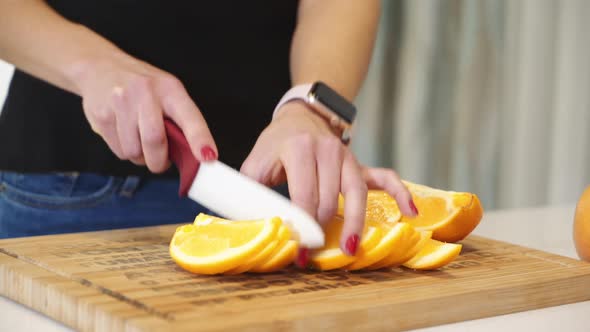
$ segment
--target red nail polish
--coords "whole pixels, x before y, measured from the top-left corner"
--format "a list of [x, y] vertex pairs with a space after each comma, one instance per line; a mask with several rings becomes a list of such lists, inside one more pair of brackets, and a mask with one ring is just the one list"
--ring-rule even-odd
[[416, 216], [419, 214], [418, 210], [413, 201], [414, 200], [410, 200], [409, 203], [411, 209]]
[[298, 252], [298, 255], [295, 263], [298, 267], [303, 268], [307, 267], [307, 266], [309, 259], [309, 250], [306, 248], [300, 248]]
[[355, 255], [358, 248], [359, 240], [359, 236], [356, 234], [354, 234], [349, 237], [346, 242], [346, 249], [350, 255]]
[[214, 151], [209, 145], [202, 147], [201, 152], [201, 154], [203, 161], [211, 161], [217, 159], [216, 153]]

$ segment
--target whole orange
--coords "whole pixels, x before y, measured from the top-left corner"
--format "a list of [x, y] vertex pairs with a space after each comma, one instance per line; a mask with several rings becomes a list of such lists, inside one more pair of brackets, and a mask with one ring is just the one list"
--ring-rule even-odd
[[574, 220], [574, 241], [578, 255], [582, 260], [590, 261], [590, 186], [588, 186], [583, 193], [577, 203]]

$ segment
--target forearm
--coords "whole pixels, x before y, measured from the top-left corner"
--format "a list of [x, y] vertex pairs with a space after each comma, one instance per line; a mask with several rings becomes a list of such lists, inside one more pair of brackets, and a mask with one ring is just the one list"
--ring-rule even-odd
[[379, 0], [301, 0], [299, 9], [297, 25], [292, 44], [291, 55], [291, 72], [293, 85], [321, 80], [325, 82], [351, 101], [355, 98], [365, 77], [371, 57], [376, 35], [380, 11], [380, 5]]
[[126, 56], [123, 52], [110, 42], [83, 26], [69, 21], [62, 17], [41, 0], [6, 0], [0, 2], [0, 54], [0, 58], [13, 64], [18, 68], [48, 82], [73, 93], [80, 94], [77, 78], [92, 59]]

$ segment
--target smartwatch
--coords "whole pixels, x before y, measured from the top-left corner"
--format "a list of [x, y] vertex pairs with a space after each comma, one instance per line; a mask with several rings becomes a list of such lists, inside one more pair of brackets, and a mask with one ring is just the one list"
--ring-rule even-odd
[[281, 99], [275, 108], [273, 115], [273, 119], [284, 104], [290, 101], [296, 100], [300, 100], [307, 104], [310, 109], [315, 112], [327, 121], [334, 130], [338, 132], [343, 143], [347, 145], [350, 141], [353, 123], [357, 112], [355, 105], [339, 94], [323, 82], [318, 81], [314, 83], [298, 85], [290, 89]]

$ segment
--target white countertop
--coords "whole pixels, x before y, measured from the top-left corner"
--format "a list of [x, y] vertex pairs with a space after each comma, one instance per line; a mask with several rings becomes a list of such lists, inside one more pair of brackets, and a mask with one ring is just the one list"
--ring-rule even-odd
[[[474, 234], [525, 246], [577, 259], [572, 236], [573, 217], [575, 205], [487, 212]], [[565, 331], [588, 331], [590, 324], [590, 301], [541, 309], [451, 324], [416, 330], [422, 332], [473, 331], [529, 331], [542, 332]], [[7, 299], [0, 297], [0, 331], [29, 331], [60, 332], [72, 330], [38, 313]]]

